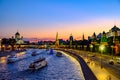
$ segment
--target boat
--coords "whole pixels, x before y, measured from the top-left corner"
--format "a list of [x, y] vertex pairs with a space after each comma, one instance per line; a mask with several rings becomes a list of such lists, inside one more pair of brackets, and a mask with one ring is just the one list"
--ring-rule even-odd
[[119, 65], [120, 63], [120, 58], [116, 58], [116, 61]]
[[38, 55], [35, 51], [34, 52], [33, 51], [31, 55], [34, 56]]
[[62, 55], [62, 53], [61, 52], [58, 52], [57, 51], [56, 56], [61, 57]]
[[50, 49], [49, 52], [49, 54], [53, 54], [53, 49]]
[[39, 51], [37, 52], [32, 52], [32, 54], [30, 55], [34, 56], [38, 55], [42, 52]]
[[47, 61], [45, 61], [45, 58], [40, 58], [34, 61], [34, 62], [29, 65], [29, 69], [32, 70], [38, 70], [36, 69], [42, 68], [46, 66], [47, 66]]
[[111, 59], [109, 60], [109, 64], [114, 65], [114, 61], [115, 60]]
[[19, 58], [15, 55], [11, 55], [7, 58], [7, 62], [10, 63], [10, 62], [14, 62], [20, 59], [21, 58]]
[[34, 56], [38, 55], [34, 52], [30, 55]]

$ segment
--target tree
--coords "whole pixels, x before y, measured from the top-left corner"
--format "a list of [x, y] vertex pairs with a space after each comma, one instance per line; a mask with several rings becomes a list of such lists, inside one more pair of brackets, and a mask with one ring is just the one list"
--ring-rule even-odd
[[113, 37], [109, 37], [108, 39], [108, 43], [109, 45], [113, 45]]
[[8, 39], [7, 38], [3, 38], [1, 42], [2, 45], [7, 45], [8, 43]]
[[[9, 45], [8, 44], [8, 39], [7, 38], [3, 38], [1, 41], [1, 48], [2, 46], [1, 51], [4, 51], [5, 49], [5, 46]], [[2, 47], [3, 45], [4, 47]]]
[[9, 43], [7, 44], [11, 45], [12, 49], [13, 52], [14, 49], [14, 45], [16, 44], [16, 40], [13, 38], [9, 38]]

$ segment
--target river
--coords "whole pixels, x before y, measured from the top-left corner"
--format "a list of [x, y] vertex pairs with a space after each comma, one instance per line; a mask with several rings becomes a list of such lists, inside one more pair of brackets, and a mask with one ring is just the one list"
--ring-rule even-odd
[[[0, 57], [0, 80], [2, 79], [5, 80], [85, 80], [82, 72], [81, 67], [77, 60], [63, 52], [62, 51], [63, 55], [62, 57], [58, 57], [55, 55], [56, 53], [56, 51], [53, 52], [55, 53], [51, 55], [52, 54], [47, 54], [47, 51], [43, 49], [27, 49], [27, 51], [15, 54], [19, 57], [24, 57], [24, 58], [20, 60], [13, 63], [9, 63], [8, 65], [7, 60], [7, 56], [3, 57]], [[47, 63], [48, 61], [48, 66], [41, 69], [39, 69], [35, 71], [28, 70], [28, 67], [32, 62], [40, 57], [41, 57], [41, 56], [46, 58]], [[40, 54], [36, 56], [31, 56], [31, 52], [33, 52], [34, 51], [39, 52]]]

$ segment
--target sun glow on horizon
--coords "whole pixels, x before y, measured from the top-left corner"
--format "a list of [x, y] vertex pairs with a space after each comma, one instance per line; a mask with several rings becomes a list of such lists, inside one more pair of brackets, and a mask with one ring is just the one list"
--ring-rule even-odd
[[[72, 33], [74, 39], [79, 40], [83, 39], [82, 38], [83, 33], [85, 37], [85, 39], [88, 39], [88, 36], [93, 36], [91, 35], [95, 32], [97, 34], [102, 33], [103, 31], [107, 32], [115, 25], [111, 22], [113, 21], [108, 20], [110, 21], [106, 20], [107, 21], [103, 20], [105, 21], [101, 20], [103, 21], [98, 22], [100, 21], [94, 21], [90, 22], [87, 24], [74, 23], [70, 24], [71, 23], [67, 24], [62, 24], [58, 26], [52, 25], [49, 26], [49, 28], [44, 28], [44, 26], [41, 30], [41, 27], [35, 28], [27, 28], [25, 27], [20, 29], [19, 31], [22, 37], [23, 36], [25, 38], [37, 38], [43, 40], [55, 40], [56, 34], [57, 31], [58, 33], [59, 39], [68, 40], [71, 33]], [[14, 36], [16, 29], [13, 34], [11, 31], [12, 34], [7, 35], [9, 33], [5, 32], [6, 33], [7, 33], [6, 35], [9, 37]], [[119, 27], [120, 25], [119, 23], [115, 23], [118, 24], [115, 26]]]
[[85, 39], [87, 39], [89, 35], [90, 37], [95, 31], [96, 35], [103, 32], [103, 31], [107, 32], [115, 25], [118, 27], [120, 27], [120, 2], [117, 0], [112, 0], [108, 2], [108, 0], [100, 1], [102, 0], [96, 1], [85, 0], [71, 1], [73, 0], [67, 1], [63, 1], [59, 0], [55, 1], [56, 0], [51, 1], [47, 0], [46, 1], [42, 0], [36, 0], [38, 1], [30, 0], [31, 1], [26, 0], [14, 1], [4, 0], [0, 2], [0, 13], [1, 11], [0, 18], [0, 37], [2, 38], [7, 37], [5, 38], [10, 38], [15, 35], [15, 34], [17, 31], [18, 30], [22, 37], [23, 36], [25, 38], [37, 38], [43, 40], [55, 40], [56, 34], [57, 31], [59, 34], [59, 39], [63, 39], [65, 40], [69, 39], [70, 34], [72, 33], [74, 39], [79, 40], [83, 39], [82, 38], [83, 33], [85, 37]]

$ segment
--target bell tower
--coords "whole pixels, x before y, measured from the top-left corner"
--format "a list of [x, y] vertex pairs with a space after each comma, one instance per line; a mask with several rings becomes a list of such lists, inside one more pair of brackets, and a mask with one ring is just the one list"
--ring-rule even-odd
[[55, 47], [58, 48], [59, 48], [59, 42], [58, 35], [58, 31], [56, 34], [56, 38]]

